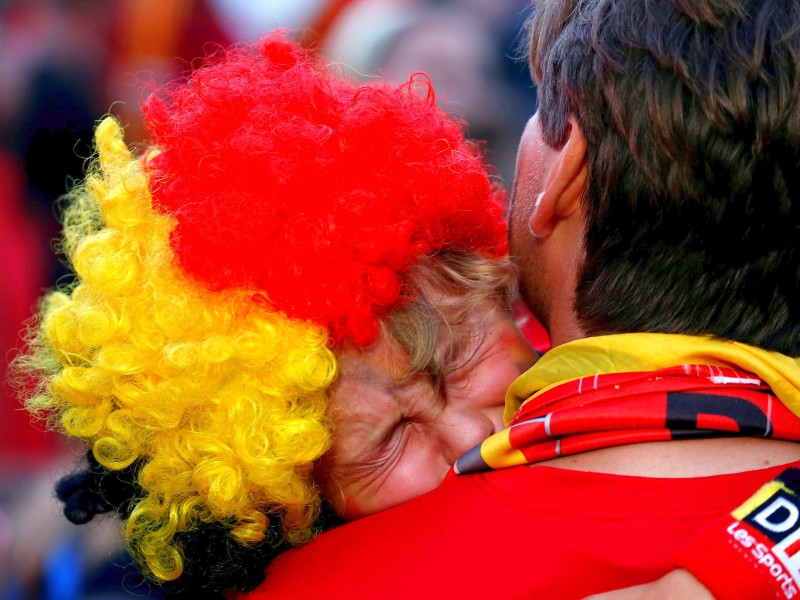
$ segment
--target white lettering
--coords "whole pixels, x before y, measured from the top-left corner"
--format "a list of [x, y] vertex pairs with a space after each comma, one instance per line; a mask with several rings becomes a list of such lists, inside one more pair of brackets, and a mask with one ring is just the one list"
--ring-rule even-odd
[[753, 544], [755, 540], [746, 530], [742, 528], [736, 531], [733, 535], [734, 539], [740, 542], [743, 547], [750, 548]]
[[752, 553], [757, 559], [761, 559], [768, 551], [768, 547], [762, 543], [758, 543], [752, 551]]
[[[767, 530], [777, 533], [781, 533], [787, 531], [797, 523], [800, 512], [796, 506], [782, 497], [777, 497], [769, 505], [755, 516], [754, 521]], [[769, 520], [779, 509], [784, 509], [788, 511], [787, 517], [781, 522], [773, 522]]]
[[[788, 535], [772, 548], [773, 553], [783, 563], [794, 578], [800, 579], [800, 528], [788, 534]], [[789, 552], [793, 553], [790, 556]]]
[[[751, 553], [759, 565], [765, 567], [769, 574], [781, 588], [786, 600], [793, 598], [799, 593], [795, 583], [796, 579], [800, 579], [793, 568], [792, 559], [786, 560], [786, 553], [777, 545], [771, 548], [763, 543], [756, 543], [756, 540], [740, 522], [735, 521], [726, 528], [726, 532], [743, 547], [752, 548]], [[795, 538], [800, 537], [800, 529], [788, 537]], [[800, 552], [797, 552], [792, 558], [800, 559]], [[785, 548], [789, 545], [785, 540], [781, 544]]]

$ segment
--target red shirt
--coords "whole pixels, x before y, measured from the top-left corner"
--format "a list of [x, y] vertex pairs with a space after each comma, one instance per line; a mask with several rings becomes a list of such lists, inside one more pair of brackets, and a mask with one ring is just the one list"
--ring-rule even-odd
[[581, 598], [585, 595], [652, 581], [672, 570], [675, 552], [697, 533], [742, 503], [762, 484], [779, 474], [785, 466], [737, 474], [685, 479], [661, 479], [580, 472], [542, 466], [522, 467], [452, 478], [436, 490], [406, 504], [330, 531], [303, 547], [288, 552], [276, 559], [268, 570], [265, 582], [255, 591], [243, 596], [247, 600], [325, 598], [401, 598], [415, 600], [426, 598]]

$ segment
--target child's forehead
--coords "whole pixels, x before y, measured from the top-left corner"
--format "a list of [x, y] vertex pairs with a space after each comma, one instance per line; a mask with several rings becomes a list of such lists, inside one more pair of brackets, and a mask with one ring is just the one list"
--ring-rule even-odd
[[362, 428], [366, 422], [391, 421], [403, 418], [412, 412], [437, 403], [439, 399], [431, 381], [423, 374], [407, 376], [408, 358], [402, 350], [380, 338], [377, 343], [364, 351], [350, 350], [341, 355], [337, 352], [339, 360], [339, 375], [330, 390], [331, 413], [340, 432], [344, 426], [354, 429]]

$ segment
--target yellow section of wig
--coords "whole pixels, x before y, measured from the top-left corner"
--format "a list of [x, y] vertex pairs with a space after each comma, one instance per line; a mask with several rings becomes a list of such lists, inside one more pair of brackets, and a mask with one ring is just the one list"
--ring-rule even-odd
[[269, 518], [281, 518], [289, 541], [305, 540], [320, 503], [311, 476], [311, 466], [330, 445], [326, 390], [338, 371], [323, 327], [290, 319], [252, 301], [252, 291], [210, 292], [187, 280], [176, 264], [168, 242], [173, 220], [154, 211], [141, 163], [130, 155], [117, 122], [107, 118], [95, 131], [99, 157], [93, 173], [73, 193], [65, 216], [64, 249], [79, 279], [75, 288], [50, 293], [42, 307], [40, 327], [29, 358], [33, 365], [48, 372], [47, 385], [26, 404], [34, 413], [56, 415], [67, 434], [86, 440], [100, 464], [118, 470], [142, 458], [139, 481], [145, 491], [126, 524], [127, 539], [134, 556], [160, 580], [173, 580], [182, 572], [181, 554], [172, 537], [201, 521], [225, 523], [239, 542], [246, 544], [262, 541]]

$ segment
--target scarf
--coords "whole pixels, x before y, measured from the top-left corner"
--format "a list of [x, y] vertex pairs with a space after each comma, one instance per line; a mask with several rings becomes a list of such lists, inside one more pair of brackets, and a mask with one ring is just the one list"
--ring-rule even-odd
[[507, 428], [493, 435], [458, 459], [453, 469], [456, 475], [538, 462], [561, 456], [632, 443], [706, 437], [733, 436], [763, 437], [800, 441], [800, 360], [740, 343], [710, 338], [665, 334], [623, 334], [583, 339], [559, 346], [545, 354], [532, 368], [513, 382], [506, 396], [506, 417], [512, 415]]

